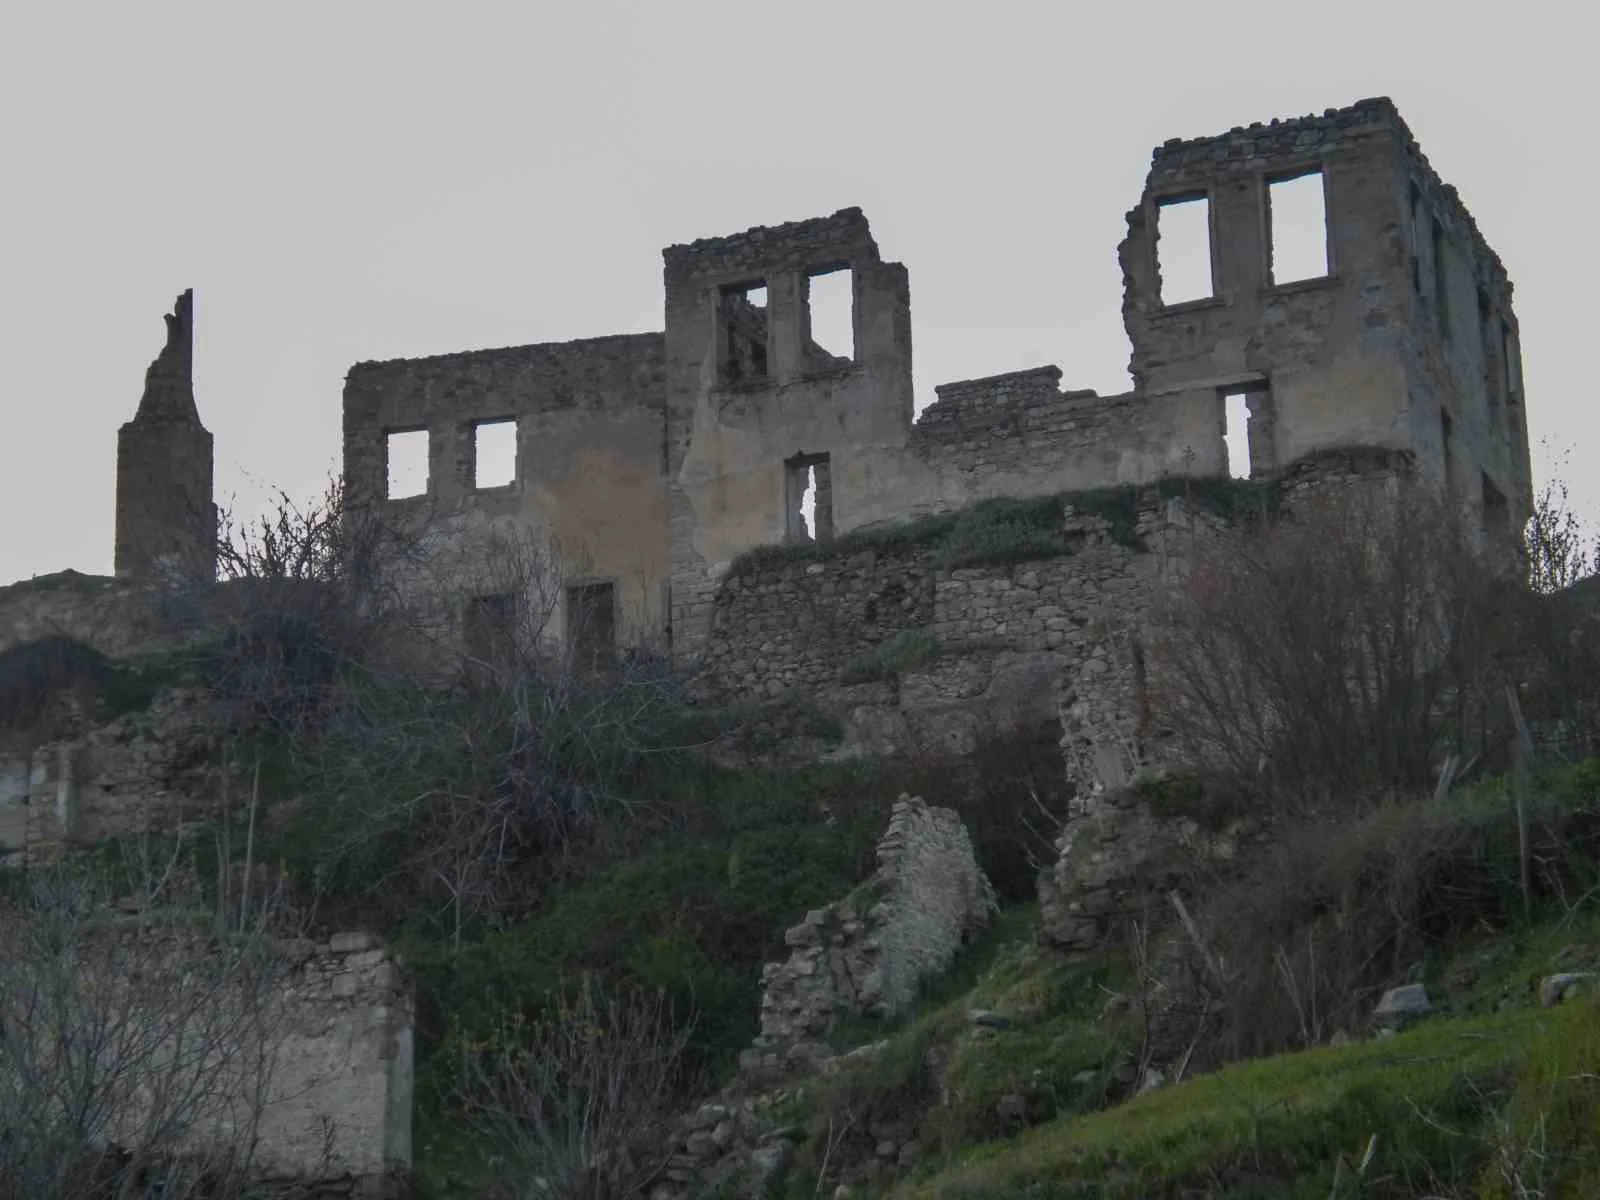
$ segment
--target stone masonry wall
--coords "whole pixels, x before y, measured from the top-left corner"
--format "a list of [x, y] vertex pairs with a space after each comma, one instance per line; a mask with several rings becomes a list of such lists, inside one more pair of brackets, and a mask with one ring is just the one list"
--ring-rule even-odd
[[1221, 472], [1226, 462], [1221, 423], [1213, 396], [1155, 403], [1136, 393], [1102, 396], [1092, 390], [1062, 391], [1060, 367], [1051, 366], [937, 386], [938, 399], [919, 416], [908, 445], [916, 459], [930, 468], [937, 482], [940, 504], [969, 502], [999, 495], [1034, 495], [1143, 482], [1168, 474]]
[[214, 814], [222, 796], [222, 777], [212, 764], [216, 750], [202, 692], [176, 688], [159, 694], [148, 709], [101, 724], [82, 725], [70, 736], [23, 749], [0, 750], [0, 862], [10, 855], [48, 856], [66, 845], [84, 844], [152, 829], [167, 829]]
[[961, 946], [987, 924], [996, 906], [992, 890], [977, 861], [965, 828], [952, 810], [930, 808], [919, 799], [903, 795], [893, 807], [889, 826], [877, 849], [879, 867], [871, 878], [848, 897], [810, 913], [784, 936], [792, 951], [787, 961], [764, 966], [761, 1030], [752, 1048], [741, 1056], [741, 1068], [754, 1080], [769, 1080], [832, 1056], [822, 1039], [838, 1020], [849, 1016], [891, 1017], [911, 1003], [924, 983], [942, 973]]
[[[1062, 529], [1074, 550], [1064, 556], [1033, 561], [947, 569], [929, 546], [857, 551], [818, 561], [761, 560], [733, 573], [718, 594], [705, 676], [709, 689], [729, 697], [776, 697], [795, 690], [844, 719], [847, 754], [889, 753], [918, 747], [968, 753], [982, 732], [1057, 720], [1059, 682], [1102, 654], [1106, 639], [1136, 623], [1180, 541], [1166, 531], [1182, 528], [1181, 507], [1151, 494], [1140, 505], [1137, 528], [1142, 550], [1118, 543], [1102, 518], [1063, 510]], [[904, 667], [862, 680], [859, 672], [883, 646], [910, 635], [926, 638], [932, 653]]]
[[[405, 1194], [411, 1169], [412, 1003], [409, 986], [375, 937], [361, 932], [338, 933], [325, 941], [277, 939], [262, 947], [224, 948], [209, 931], [209, 914], [145, 909], [131, 896], [103, 917], [87, 916], [62, 946], [75, 972], [75, 1002], [87, 1006], [113, 1035], [95, 1094], [109, 1110], [98, 1135], [104, 1145], [133, 1152], [158, 1129], [166, 1152], [200, 1162], [219, 1163], [242, 1151], [250, 1152], [249, 1173], [259, 1181], [296, 1185], [292, 1194], [311, 1200], [348, 1196], [384, 1198]], [[53, 1001], [20, 1017], [11, 1027], [15, 1037], [55, 1037], [64, 1012]], [[117, 1072], [137, 1061], [154, 1074], [124, 1081]], [[170, 994], [175, 981], [186, 977], [201, 991], [184, 997]], [[182, 1101], [158, 1099], [170, 1087]]]
[[150, 647], [164, 638], [150, 589], [109, 577], [83, 575], [69, 570], [0, 587], [0, 651], [51, 635], [64, 635], [85, 643], [111, 657], [121, 657]]
[[412, 1007], [409, 989], [393, 961], [373, 935], [348, 931], [319, 943], [301, 942], [290, 948], [298, 962], [282, 991], [281, 1040], [276, 1067], [261, 1126], [258, 1159], [267, 1173], [289, 1178], [347, 1182], [356, 1194], [369, 1195], [399, 1186], [410, 1173], [413, 1046]]

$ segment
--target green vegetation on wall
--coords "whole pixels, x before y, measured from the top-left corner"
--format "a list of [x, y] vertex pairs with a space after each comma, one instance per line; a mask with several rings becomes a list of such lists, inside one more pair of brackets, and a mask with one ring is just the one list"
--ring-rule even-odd
[[1144, 488], [1131, 485], [1026, 498], [992, 497], [955, 512], [924, 516], [904, 523], [859, 530], [822, 542], [798, 542], [753, 548], [736, 558], [729, 577], [737, 577], [786, 563], [835, 560], [865, 551], [888, 553], [925, 552], [936, 568], [947, 569], [1040, 560], [1073, 554], [1076, 542], [1063, 530], [1065, 511], [1106, 520], [1111, 540], [1136, 552], [1146, 549], [1136, 530], [1140, 505], [1152, 498], [1181, 498], [1228, 521], [1239, 521], [1277, 510], [1280, 492], [1276, 481], [1197, 478], [1164, 480]]

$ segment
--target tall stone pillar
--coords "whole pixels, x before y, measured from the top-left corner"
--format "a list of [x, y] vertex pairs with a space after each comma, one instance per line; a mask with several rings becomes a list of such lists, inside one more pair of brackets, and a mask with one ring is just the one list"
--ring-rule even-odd
[[192, 384], [193, 298], [191, 289], [179, 295], [173, 313], [166, 315], [167, 342], [148, 370], [143, 394], [134, 418], [120, 428], [118, 440], [115, 551], [115, 573], [122, 578], [180, 577], [210, 579], [215, 575], [217, 514], [213, 500], [213, 437], [200, 422]]

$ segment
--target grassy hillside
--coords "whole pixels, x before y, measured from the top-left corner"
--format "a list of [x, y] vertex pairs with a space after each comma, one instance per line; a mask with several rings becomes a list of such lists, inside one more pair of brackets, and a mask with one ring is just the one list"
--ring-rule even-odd
[[[1539, 982], [1553, 974], [1600, 972], [1600, 910], [1593, 885], [1600, 870], [1591, 842], [1572, 836], [1561, 878], [1589, 885], [1565, 892], [1538, 886], [1529, 908], [1495, 869], [1473, 881], [1472, 870], [1501, 856], [1516, 834], [1500, 781], [1490, 781], [1456, 799], [1418, 801], [1354, 820], [1322, 849], [1371, 887], [1375, 833], [1420, 824], [1436, 831], [1451, 813], [1465, 832], [1430, 869], [1447, 878], [1468, 920], [1419, 939], [1417, 959], [1391, 983], [1422, 982], [1432, 998], [1435, 1014], [1391, 1036], [1364, 1019], [1304, 1049], [1227, 1063], [1208, 1072], [1146, 1088], [1140, 1063], [1151, 996], [1170, 981], [1151, 978], [1117, 945], [1098, 955], [1066, 958], [1037, 944], [1037, 913], [1015, 906], [918, 1010], [892, 1030], [852, 1028], [842, 1044], [862, 1046], [837, 1074], [803, 1084], [775, 1115], [792, 1126], [796, 1152], [784, 1195], [828, 1195], [843, 1182], [851, 1195], [929, 1198], [1227, 1196], [1588, 1196], [1600, 1192], [1600, 974], [1560, 1007], [1540, 1007]], [[1550, 774], [1537, 790], [1538, 821], [1576, 830], [1600, 812], [1600, 775], [1592, 763]], [[1321, 937], [1309, 922], [1294, 932]]]

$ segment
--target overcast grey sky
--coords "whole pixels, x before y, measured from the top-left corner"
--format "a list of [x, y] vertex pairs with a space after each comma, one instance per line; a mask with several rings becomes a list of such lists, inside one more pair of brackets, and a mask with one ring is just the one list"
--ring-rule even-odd
[[203, 419], [216, 437], [218, 499], [256, 505], [269, 484], [308, 494], [338, 465], [342, 376], [353, 362], [661, 328], [661, 246], [861, 205], [884, 252], [910, 269], [918, 404], [941, 382], [1056, 361], [1068, 387], [1127, 388], [1116, 248], [1155, 144], [1389, 94], [1445, 180], [1454, 183], [1514, 280], [1538, 479], [1560, 452], [1581, 507], [1600, 515], [1593, 388], [1587, 363], [1600, 256], [1588, 207], [1596, 193], [1594, 64], [1566, 0], [1490, 6], [1420, 3], [968, 3], [857, 0], [453, 3], [16, 3], [0, 12], [0, 340], [5, 363], [0, 479], [0, 582], [65, 568], [110, 570], [116, 427], [132, 415], [175, 294], [196, 288], [196, 392]]

